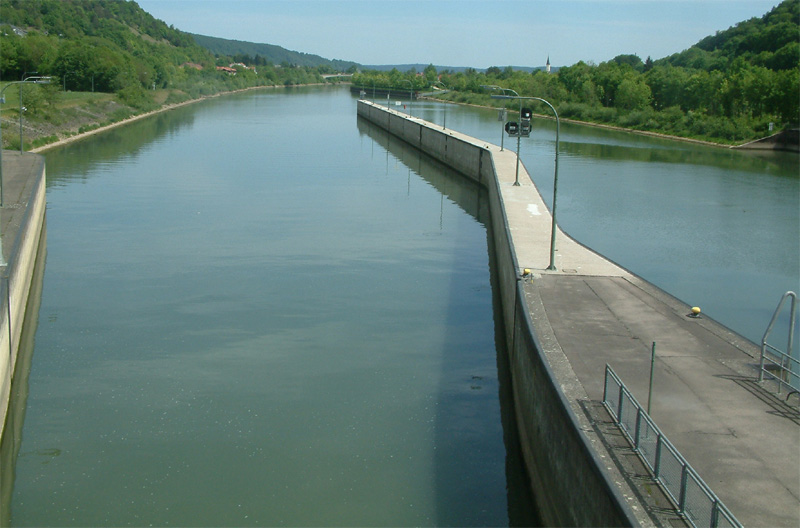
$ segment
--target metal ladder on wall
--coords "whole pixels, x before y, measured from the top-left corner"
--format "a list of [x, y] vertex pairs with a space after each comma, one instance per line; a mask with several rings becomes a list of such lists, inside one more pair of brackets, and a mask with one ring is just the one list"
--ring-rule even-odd
[[[787, 401], [792, 394], [800, 397], [800, 360], [792, 356], [796, 318], [797, 293], [788, 290], [782, 297], [762, 338], [759, 378], [759, 382], [769, 379], [776, 381], [778, 385], [778, 394], [781, 394], [784, 387], [789, 391], [786, 397]], [[790, 312], [790, 318], [787, 348], [785, 352], [771, 345], [767, 341], [787, 299], [791, 299]]]

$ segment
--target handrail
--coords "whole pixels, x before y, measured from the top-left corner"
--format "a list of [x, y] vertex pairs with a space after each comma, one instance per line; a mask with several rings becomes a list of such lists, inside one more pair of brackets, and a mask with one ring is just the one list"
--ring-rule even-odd
[[[788, 290], [780, 300], [764, 334], [761, 343], [761, 351], [759, 375], [758, 381], [763, 382], [765, 373], [778, 382], [778, 392], [780, 393], [783, 386], [787, 386], [790, 391], [796, 392], [800, 387], [800, 360], [792, 356], [796, 318], [797, 293]], [[787, 348], [785, 352], [769, 344], [767, 340], [770, 335], [787, 298], [791, 298], [789, 331]], [[779, 374], [777, 375], [766, 368], [766, 362], [778, 366]], [[768, 348], [777, 359], [768, 356], [767, 352]]]
[[677, 513], [695, 528], [741, 528], [742, 525], [680, 453], [670, 442], [608, 364], [606, 364], [604, 385], [603, 404], [609, 412], [616, 424], [633, 445], [634, 450], [652, 474], [654, 479], [677, 507]]

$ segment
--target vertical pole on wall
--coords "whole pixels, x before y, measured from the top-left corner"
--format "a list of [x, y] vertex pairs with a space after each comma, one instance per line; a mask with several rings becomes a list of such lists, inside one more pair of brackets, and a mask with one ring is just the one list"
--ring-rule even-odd
[[23, 135], [22, 114], [23, 110], [22, 101], [22, 87], [20, 82], [19, 87], [19, 135], [20, 143], [19, 150], [21, 154], [23, 151]]
[[647, 405], [647, 412], [650, 416], [651, 408], [651, 401], [653, 384], [654, 374], [655, 350], [655, 342], [652, 343], [651, 355], [650, 372], [649, 385]]
[[[10, 278], [8, 274], [8, 270], [6, 267], [6, 276], [4, 277], [6, 285], [6, 301], [7, 323], [8, 329], [9, 351], [9, 368], [11, 372], [13, 362], [12, 334], [11, 323], [11, 317], [10, 310], [11, 312], [10, 297]], [[13, 377], [13, 374], [10, 376]]]
[[682, 466], [680, 488], [678, 504], [678, 513], [683, 515], [686, 511], [686, 497], [687, 493], [688, 473], [688, 468], [685, 462]]
[[498, 119], [501, 123], [501, 153], [504, 149], [504, 128], [505, 122], [507, 117], [505, 108], [501, 108], [498, 112]]

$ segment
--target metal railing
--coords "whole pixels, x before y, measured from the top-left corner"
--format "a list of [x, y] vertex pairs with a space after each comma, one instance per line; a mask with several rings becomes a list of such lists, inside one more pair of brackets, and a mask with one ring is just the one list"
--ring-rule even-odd
[[742, 527], [742, 525], [704, 482], [678, 451], [668, 440], [610, 367], [606, 364], [603, 403], [617, 424], [633, 445], [635, 451], [652, 473], [655, 480], [663, 489], [676, 506], [679, 514], [696, 528], [705, 527]]
[[[782, 388], [786, 387], [789, 391], [789, 395], [796, 393], [800, 390], [800, 361], [792, 356], [794, 332], [796, 316], [797, 293], [788, 290], [782, 297], [762, 338], [759, 378], [759, 382], [763, 382], [765, 378], [775, 380], [778, 384], [778, 393], [782, 393]], [[769, 344], [767, 340], [783, 307], [784, 302], [791, 297], [790, 318], [787, 348], [785, 352]]]

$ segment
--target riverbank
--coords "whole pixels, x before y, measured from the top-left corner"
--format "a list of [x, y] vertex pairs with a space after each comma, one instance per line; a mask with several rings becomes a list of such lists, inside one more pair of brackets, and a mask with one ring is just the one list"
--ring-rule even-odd
[[[281, 85], [263, 85], [219, 93], [185, 101], [179, 103], [165, 104], [158, 109], [134, 115], [116, 122], [63, 138], [57, 141], [28, 150], [30, 152], [39, 153], [71, 143], [112, 129], [121, 126], [161, 113], [185, 106], [218, 97], [261, 89], [272, 89], [286, 87]], [[305, 86], [315, 86], [313, 85], [302, 85]]]
[[[723, 148], [737, 148], [737, 146], [677, 136], [654, 132], [645, 131], [593, 122], [576, 120], [560, 117], [559, 121], [563, 123], [575, 124], [610, 130], [625, 132], [640, 135], [684, 142], [701, 145]], [[452, 101], [429, 97], [420, 96], [418, 99], [423, 100], [428, 100], [478, 108], [497, 109], [500, 107], [487, 105], [482, 105]], [[556, 120], [554, 116], [533, 113], [533, 117], [552, 120]]]
[[[154, 110], [140, 113], [103, 126], [98, 125], [109, 120], [115, 108], [110, 108], [108, 112], [101, 111], [97, 114], [95, 123], [87, 123], [82, 128], [90, 128], [83, 132], [74, 133], [67, 131], [60, 134], [67, 136], [52, 142], [28, 150], [28, 152], [42, 152], [71, 143], [150, 116], [216, 97], [255, 90], [285, 87], [282, 85], [262, 85], [224, 92], [170, 104], [165, 104]], [[629, 133], [639, 135], [712, 147], [730, 149], [746, 148], [751, 142], [740, 145], [732, 145], [672, 135], [586, 121], [582, 121], [560, 117], [561, 122]], [[421, 96], [417, 99], [481, 108], [496, 109], [495, 106], [444, 100], [433, 97]], [[533, 114], [536, 118], [555, 120], [554, 116], [543, 114]], [[321, 84], [305, 84], [300, 86], [321, 86]], [[28, 140], [35, 141], [37, 136]]]
[[[87, 127], [96, 127], [86, 131], [73, 134], [50, 143], [28, 150], [30, 152], [42, 152], [68, 144], [91, 136], [153, 115], [212, 98], [260, 89], [280, 88], [284, 85], [265, 85], [250, 87], [238, 90], [228, 91], [170, 104], [165, 104], [157, 109], [133, 115], [127, 118], [103, 126], [95, 126], [108, 120], [109, 114], [99, 114], [96, 123], [87, 125]], [[588, 126], [592, 127], [681, 142], [712, 147], [730, 149], [747, 149], [749, 145], [764, 141], [769, 138], [749, 142], [739, 145], [732, 145], [660, 133], [634, 129], [599, 123], [571, 119], [561, 117], [559, 122]], [[418, 100], [427, 100], [479, 108], [495, 109], [498, 107], [445, 100], [432, 97], [418, 96]], [[543, 114], [534, 114], [534, 117], [545, 119], [554, 120], [554, 116]], [[323, 84], [307, 84], [298, 86], [314, 86]], [[797, 148], [793, 150], [788, 151], [798, 152]]]

